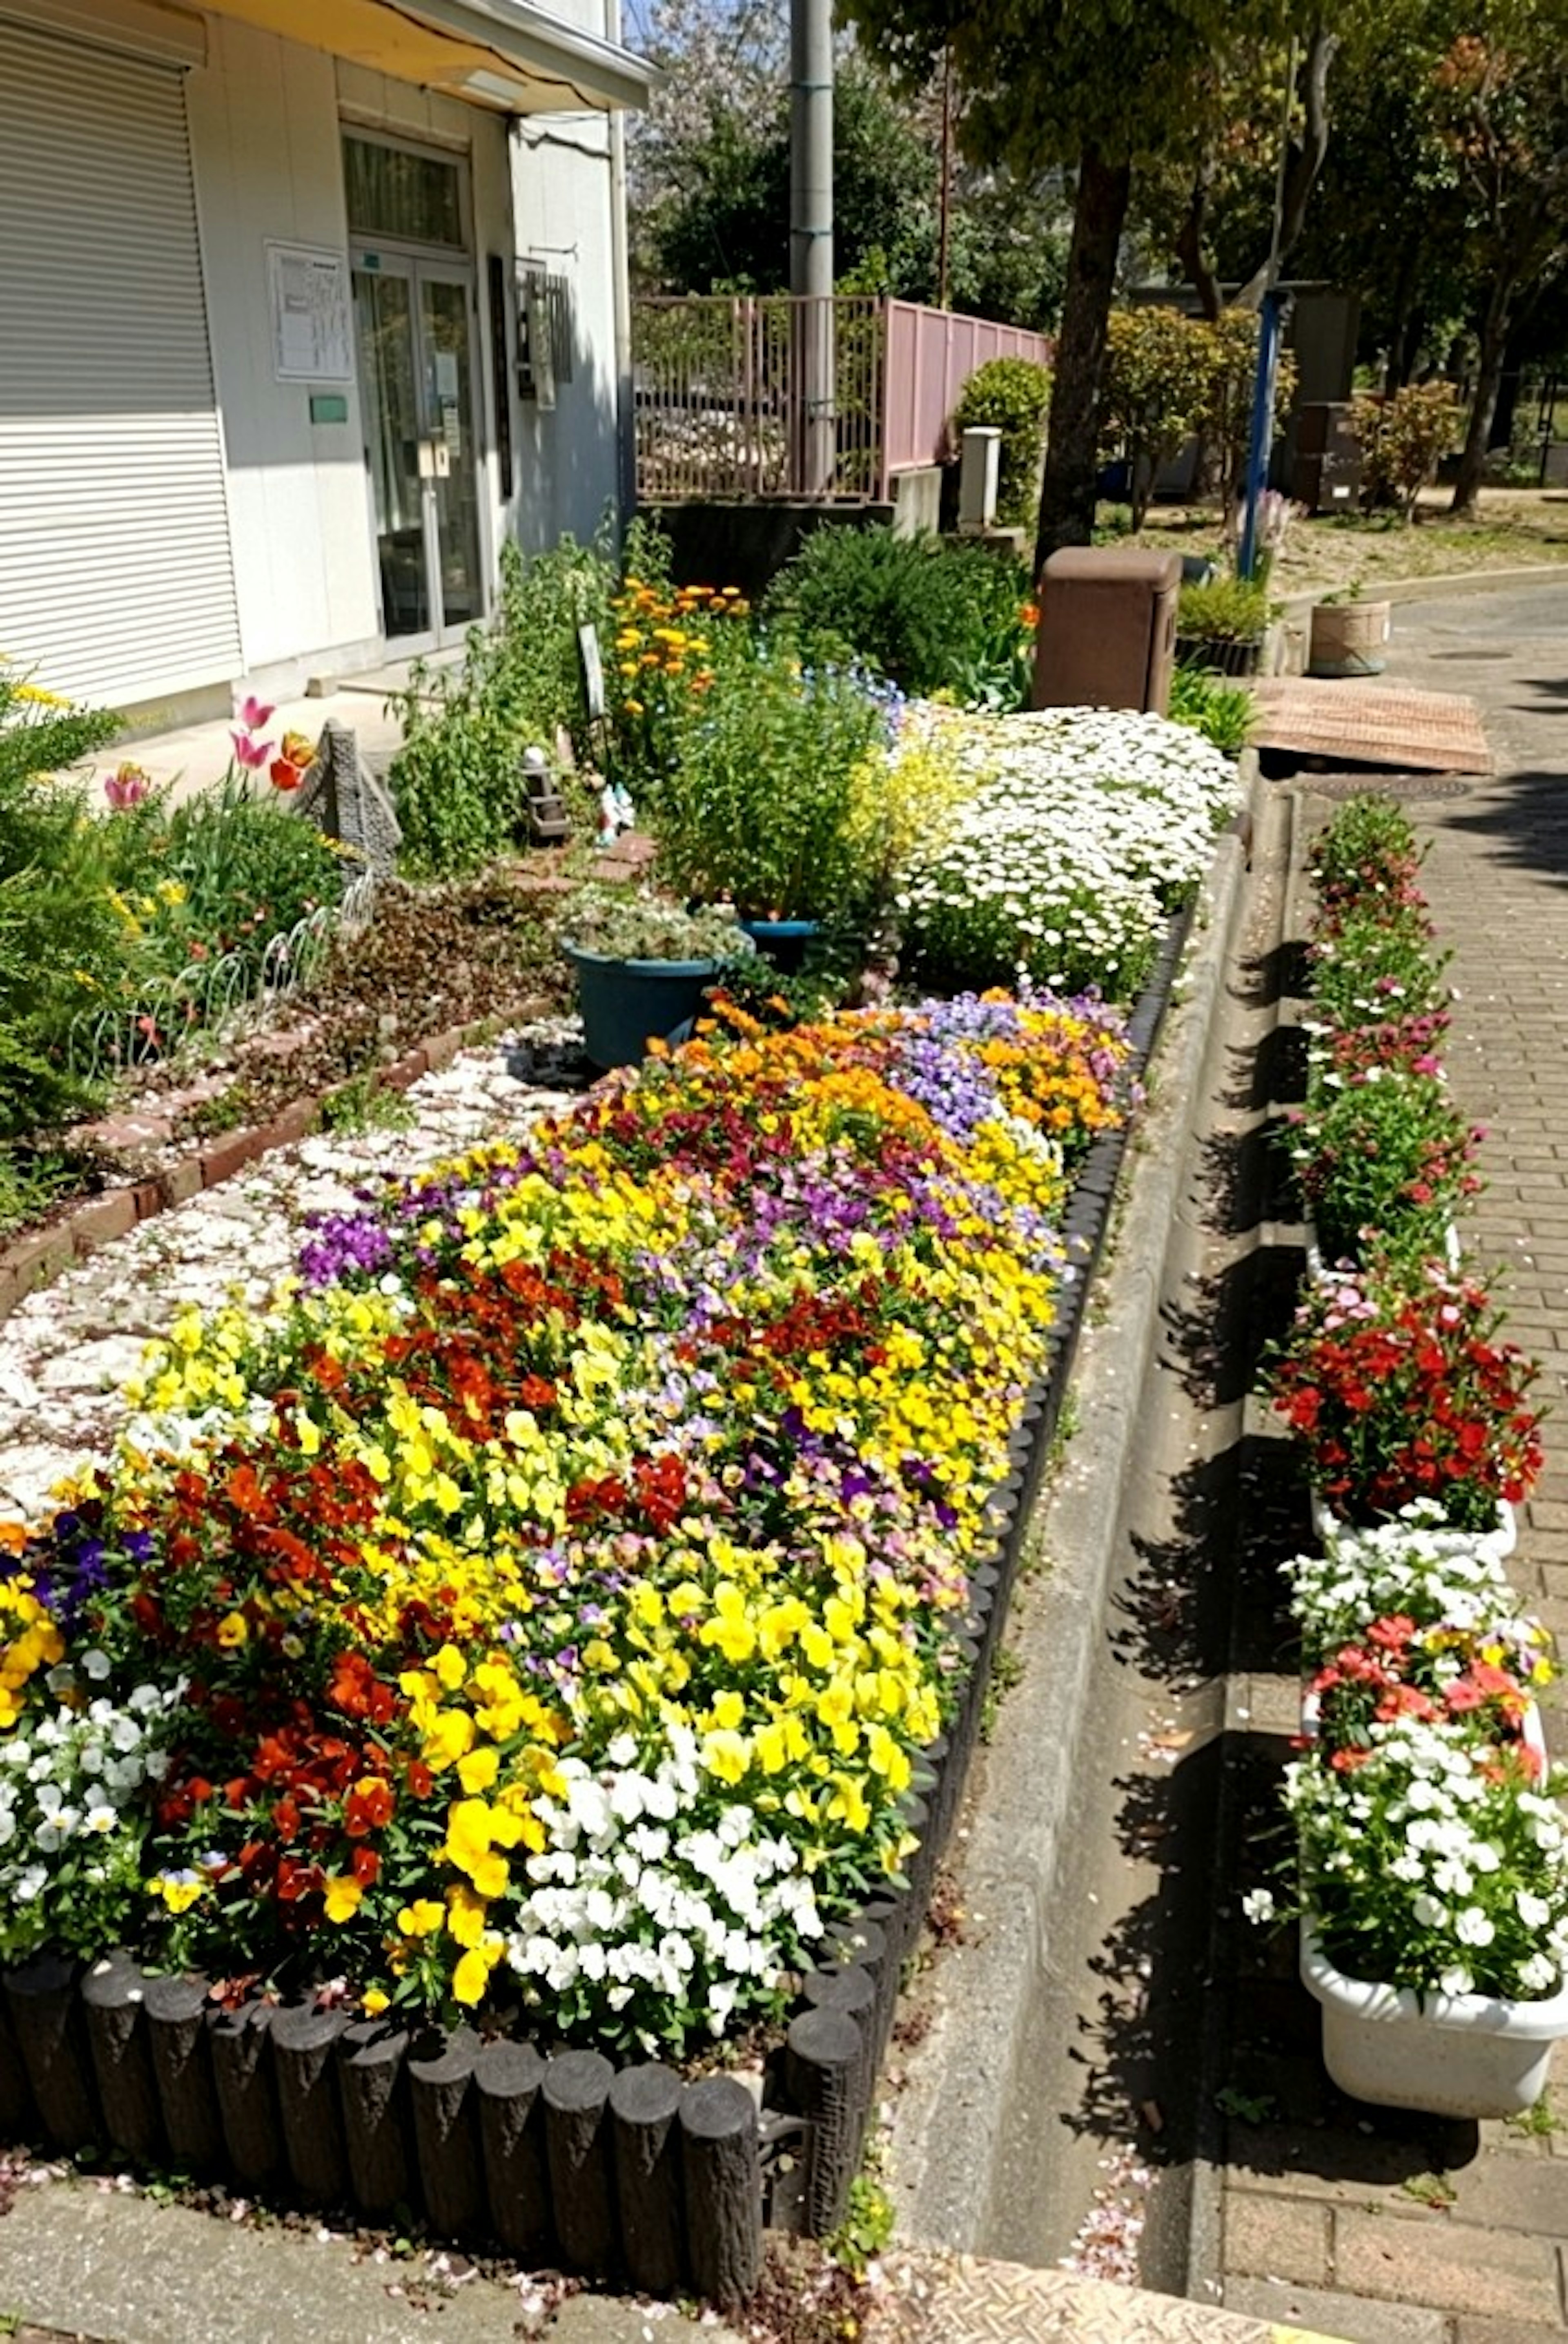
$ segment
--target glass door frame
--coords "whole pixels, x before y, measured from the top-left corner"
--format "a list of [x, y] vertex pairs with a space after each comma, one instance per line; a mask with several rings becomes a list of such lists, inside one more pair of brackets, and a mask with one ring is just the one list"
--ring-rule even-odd
[[[378, 559], [377, 562], [377, 592], [383, 642], [397, 657], [416, 656], [460, 642], [472, 624], [487, 615], [492, 606], [487, 482], [489, 474], [485, 431], [485, 356], [477, 298], [477, 273], [471, 255], [414, 246], [356, 234], [349, 241], [350, 272], [400, 278], [407, 285], [411, 355], [418, 421], [420, 506], [427, 611], [431, 624], [417, 632], [389, 634]], [[462, 290], [468, 340], [468, 431], [474, 484], [476, 609], [456, 622], [445, 616], [437, 488], [441, 437], [433, 392], [434, 356], [427, 331], [422, 296], [426, 284], [457, 285]], [[360, 369], [358, 389], [365, 430], [371, 425], [367, 405], [375, 391]], [[369, 515], [374, 555], [379, 538], [372, 494]]]

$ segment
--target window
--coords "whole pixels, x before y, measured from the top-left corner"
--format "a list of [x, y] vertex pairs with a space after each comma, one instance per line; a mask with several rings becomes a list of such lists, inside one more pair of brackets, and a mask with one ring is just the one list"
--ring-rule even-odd
[[437, 157], [351, 136], [344, 138], [348, 227], [353, 235], [464, 249], [460, 165]]

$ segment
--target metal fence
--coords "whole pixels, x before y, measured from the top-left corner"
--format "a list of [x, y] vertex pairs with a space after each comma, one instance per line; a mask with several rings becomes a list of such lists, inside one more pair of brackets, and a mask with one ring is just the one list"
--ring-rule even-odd
[[[1017, 356], [1047, 364], [1050, 347], [1042, 337], [1016, 328], [877, 296], [641, 297], [633, 305], [634, 419], [638, 500], [648, 504], [706, 498], [762, 499], [811, 497], [841, 501], [886, 501], [896, 473], [940, 460], [957, 394], [974, 369], [992, 357]], [[831, 385], [829, 397], [812, 394], [817, 384]]]
[[259, 954], [236, 952], [192, 963], [169, 975], [148, 980], [123, 999], [85, 1010], [74, 1020], [67, 1039], [67, 1060], [77, 1076], [101, 1075], [166, 1060], [195, 1038], [261, 1028], [282, 1002], [307, 988], [318, 975], [336, 935], [358, 932], [371, 916], [377, 888], [377, 875], [367, 869], [351, 883], [338, 904], [320, 905], [288, 930], [271, 936]]

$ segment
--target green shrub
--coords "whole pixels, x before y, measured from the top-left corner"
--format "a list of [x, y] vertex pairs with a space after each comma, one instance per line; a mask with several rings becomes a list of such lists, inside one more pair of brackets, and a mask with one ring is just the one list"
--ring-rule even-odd
[[1101, 389], [1101, 427], [1102, 451], [1107, 458], [1126, 455], [1135, 530], [1143, 524], [1158, 471], [1177, 455], [1211, 393], [1213, 346], [1208, 328], [1172, 308], [1152, 305], [1137, 309], [1113, 311], [1110, 317]]
[[1362, 451], [1362, 501], [1370, 506], [1384, 504], [1399, 507], [1407, 520], [1412, 518], [1422, 488], [1432, 479], [1441, 458], [1453, 441], [1461, 414], [1453, 386], [1443, 382], [1406, 386], [1390, 397], [1357, 396], [1352, 404], [1352, 420]]
[[658, 875], [676, 894], [735, 904], [743, 916], [827, 919], [851, 914], [871, 890], [883, 861], [880, 838], [863, 823], [864, 770], [881, 737], [882, 713], [850, 678], [828, 667], [802, 679], [790, 647], [744, 638], [718, 663], [711, 688], [690, 709], [673, 768], [659, 780], [647, 816], [658, 840]]
[[1258, 581], [1223, 575], [1206, 583], [1191, 583], [1181, 588], [1178, 605], [1178, 635], [1195, 641], [1251, 642], [1261, 640], [1268, 621], [1267, 591]]
[[970, 375], [961, 389], [952, 418], [955, 431], [981, 426], [1000, 429], [998, 519], [1004, 526], [1032, 527], [1050, 388], [1050, 369], [1031, 360], [1008, 357], [986, 361]]
[[72, 1021], [114, 965], [121, 927], [108, 896], [100, 839], [80, 787], [58, 776], [116, 732], [117, 717], [61, 703], [0, 664], [0, 1142], [47, 1127], [84, 1102], [87, 1089], [67, 1068], [65, 1044]]
[[1020, 621], [1030, 579], [1025, 567], [984, 546], [944, 541], [930, 535], [900, 536], [885, 526], [862, 529], [829, 527], [815, 531], [769, 590], [765, 608], [792, 629], [806, 657], [853, 658], [870, 665], [914, 697], [949, 691], [961, 701], [1011, 709], [1019, 706], [1027, 672], [1028, 637]]
[[1172, 673], [1167, 712], [1171, 720], [1198, 732], [1226, 754], [1236, 757], [1248, 742], [1256, 716], [1256, 703], [1251, 692], [1196, 667], [1180, 666]]
[[490, 624], [470, 630], [463, 668], [448, 672], [416, 664], [407, 692], [392, 699], [405, 734], [388, 773], [402, 830], [404, 860], [412, 872], [449, 876], [474, 869], [517, 844], [524, 808], [518, 760], [533, 743], [552, 751], [558, 729], [568, 732], [581, 757], [588, 749], [588, 722], [577, 631], [580, 623], [594, 622], [608, 653], [616, 571], [606, 548], [580, 546], [568, 535], [553, 551], [528, 560], [511, 543], [502, 550], [502, 600]]

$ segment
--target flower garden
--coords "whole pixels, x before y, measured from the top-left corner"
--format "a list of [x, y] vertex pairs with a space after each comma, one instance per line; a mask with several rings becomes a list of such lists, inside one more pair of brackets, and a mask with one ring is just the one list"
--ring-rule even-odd
[[1501, 2116], [1529, 2107], [1543, 2087], [1552, 2039], [1568, 2030], [1568, 1833], [1557, 1801], [1568, 1774], [1548, 1763], [1534, 1697], [1554, 1672], [1550, 1641], [1508, 1582], [1513, 1514], [1542, 1466], [1533, 1365], [1502, 1333], [1503, 1316], [1466, 1261], [1453, 1217], [1480, 1185], [1472, 1162], [1479, 1140], [1449, 1102], [1439, 1051], [1448, 1013], [1407, 819], [1387, 800], [1352, 800], [1316, 844], [1307, 1095], [1286, 1136], [1317, 1236], [1306, 1291], [1270, 1369], [1270, 1392], [1305, 1459], [1322, 1546], [1286, 1569], [1307, 1683], [1304, 1736], [1283, 1791], [1296, 1841], [1282, 1898], [1261, 1887], [1244, 1900], [1254, 1919], [1292, 1910], [1303, 1919], [1302, 1976], [1324, 2006], [1324, 2054], [1334, 2080], [1362, 2097], [1439, 2113]]
[[[672, 2083], [689, 2113], [732, 2044], [762, 2069], [766, 2107], [811, 2123], [814, 2094], [849, 2091], [849, 2129], [807, 2157], [806, 2227], [839, 2218], [906, 1946], [958, 1792], [1007, 1590], [1000, 1557], [1110, 1192], [1074, 1196], [1094, 1148], [1120, 1144], [1158, 1000], [1129, 1022], [1240, 798], [1234, 765], [1197, 734], [1155, 718], [1011, 714], [905, 699], [867, 670], [813, 659], [724, 596], [679, 596], [632, 577], [619, 604], [614, 754], [630, 759], [664, 895], [598, 884], [607, 921], [716, 922], [809, 906], [833, 949], [798, 988], [736, 954], [694, 1039], [648, 1054], [518, 1139], [371, 1185], [301, 1231], [297, 1267], [267, 1306], [186, 1310], [146, 1355], [114, 1446], [30, 1520], [0, 1525], [0, 1958], [17, 2035], [0, 2086], [67, 2147], [96, 2128], [144, 2157], [163, 2144], [372, 2208], [421, 2196], [433, 2221], [519, 2239], [516, 2205], [491, 2172], [487, 2213], [449, 2194], [451, 2157], [502, 2090], [462, 2081], [488, 2050], [544, 2047], [548, 2234], [575, 2268], [600, 2270], [627, 2250], [581, 2229], [584, 2192], [548, 2095]], [[173, 2081], [164, 2002], [130, 1981], [189, 1979], [224, 2021], [179, 2037], [209, 2094], [195, 2129]], [[236, 2064], [253, 2021], [284, 2131], [264, 2155]], [[755, 2103], [749, 2108], [730, 2198], [760, 2221]], [[720, 2298], [737, 2288], [689, 2228], [678, 2266]], [[884, 970], [859, 1006], [848, 1000], [873, 936]], [[379, 2132], [362, 2104], [377, 2060], [387, 2076]]]

